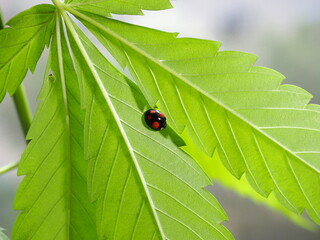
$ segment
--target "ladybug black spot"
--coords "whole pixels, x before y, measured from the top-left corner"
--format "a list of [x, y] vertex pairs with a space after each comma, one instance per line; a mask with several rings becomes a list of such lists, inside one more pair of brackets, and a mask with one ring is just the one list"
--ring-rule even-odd
[[154, 130], [158, 130], [156, 131], [162, 130], [167, 126], [166, 122], [166, 118], [164, 114], [161, 112], [157, 110], [153, 109], [150, 109], [144, 113], [145, 120], [147, 125]]

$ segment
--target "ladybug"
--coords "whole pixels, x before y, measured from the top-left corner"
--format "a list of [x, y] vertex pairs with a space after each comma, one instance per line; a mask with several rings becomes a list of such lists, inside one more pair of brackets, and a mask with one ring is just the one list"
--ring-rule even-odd
[[145, 120], [148, 126], [154, 130], [158, 130], [156, 131], [162, 130], [167, 126], [166, 122], [166, 118], [164, 114], [161, 112], [155, 109], [150, 109], [144, 113]]

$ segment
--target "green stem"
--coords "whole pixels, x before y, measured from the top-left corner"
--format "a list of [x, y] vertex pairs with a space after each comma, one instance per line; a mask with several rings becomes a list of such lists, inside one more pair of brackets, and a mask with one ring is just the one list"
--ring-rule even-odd
[[[25, 136], [26, 136], [31, 124], [32, 118], [31, 110], [29, 104], [26, 94], [25, 90], [22, 84], [21, 84], [13, 96], [13, 98], [20, 122], [21, 125]], [[2, 174], [7, 172], [17, 167], [19, 163], [19, 161], [17, 161], [4, 166], [0, 168], [0, 174]], [[1, 9], [0, 10], [0, 30], [4, 28], [5, 24], [4, 23], [3, 15]]]
[[25, 90], [22, 84], [18, 87], [18, 88], [13, 96], [13, 98], [18, 115], [25, 137], [26, 136], [31, 124], [32, 119], [32, 115], [28, 100], [26, 94]]
[[0, 30], [4, 28], [4, 23], [2, 11], [0, 8]]
[[0, 168], [0, 175], [10, 171], [16, 168], [17, 166], [18, 168], [19, 161], [15, 162], [14, 162], [6, 165]]

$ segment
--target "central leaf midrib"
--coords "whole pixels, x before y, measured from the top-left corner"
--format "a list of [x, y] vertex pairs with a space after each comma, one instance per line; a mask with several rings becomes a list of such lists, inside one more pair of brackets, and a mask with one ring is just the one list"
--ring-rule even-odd
[[[69, 110], [69, 106], [67, 88], [65, 79], [64, 62], [62, 45], [61, 28], [60, 29], [61, 23], [60, 24], [61, 19], [60, 16], [57, 11], [56, 14], [56, 32], [57, 50], [59, 70], [61, 84], [61, 88], [63, 100], [63, 102], [65, 110], [65, 123], [66, 127], [67, 149], [67, 153], [66, 153], [68, 169], [68, 179], [69, 183], [68, 190], [68, 197], [67, 195], [69, 212], [68, 210], [67, 215], [68, 227], [71, 228], [71, 213], [70, 208], [71, 210], [72, 182], [72, 167], [71, 140], [70, 117]], [[71, 231], [68, 231], [68, 237], [70, 238]]]
[[251, 127], [255, 130], [259, 132], [271, 141], [275, 143], [285, 151], [292, 155], [314, 171], [319, 172], [311, 166], [307, 162], [284, 145], [262, 130], [257, 126], [249, 120], [242, 116], [238, 113], [213, 96], [209, 94], [197, 86], [190, 82], [187, 78], [183, 77], [183, 76], [159, 61], [152, 56], [119, 35], [103, 25], [87, 16], [73, 9], [66, 6], [66, 10], [67, 10], [76, 16], [90, 23], [103, 31], [131, 49], [132, 50], [142, 56], [151, 61], [170, 74], [176, 77], [201, 94], [207, 97], [224, 109]]
[[[162, 239], [166, 239], [165, 235], [162, 228], [158, 215], [156, 212], [156, 207], [155, 207], [149, 191], [142, 172], [140, 168], [132, 147], [128, 138], [125, 132], [120, 119], [115, 110], [111, 100], [107, 92], [104, 88], [103, 84], [98, 74], [95, 69], [95, 68], [88, 55], [70, 20], [68, 16], [63, 8], [66, 8], [66, 6], [60, 2], [55, 6], [59, 7], [60, 12], [65, 21], [66, 24], [74, 38], [83, 56], [87, 63], [89, 68], [93, 75], [109, 107], [113, 117], [119, 129], [121, 135], [124, 141], [128, 151], [132, 159], [135, 166], [137, 172], [140, 177], [141, 183], [153, 213], [156, 224]], [[53, 1], [58, 3], [58, 0]]]

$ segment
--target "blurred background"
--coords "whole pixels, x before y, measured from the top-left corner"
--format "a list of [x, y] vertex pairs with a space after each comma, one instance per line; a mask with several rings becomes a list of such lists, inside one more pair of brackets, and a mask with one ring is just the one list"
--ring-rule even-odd
[[[115, 16], [115, 18], [137, 24], [172, 32], [181, 32], [180, 36], [185, 36], [215, 40], [223, 42], [222, 50], [235, 50], [253, 53], [259, 56], [258, 65], [272, 68], [287, 76], [285, 83], [298, 85], [313, 94], [313, 103], [320, 103], [320, 1], [316, 0], [271, 0], [267, 1], [263, 0], [178, 0], [172, 1], [174, 8], [169, 10], [158, 12], [145, 12], [145, 16]], [[310, 232], [295, 225], [279, 214], [271, 211], [264, 207], [255, 204], [251, 201], [219, 186], [209, 187], [228, 214], [230, 220], [225, 224], [234, 235], [237, 240], [265, 240], [269, 239], [312, 240], [320, 240], [320, 232]], [[8, 95], [0, 107], [0, 166], [19, 160], [25, 146], [24, 139], [12, 100]], [[21, 178], [16, 176], [15, 170], [0, 176], [0, 226], [6, 229], [6, 233], [10, 236], [12, 228], [17, 212], [12, 210], [14, 197]], [[40, 89], [46, 62], [46, 52], [40, 60], [34, 75], [28, 73], [25, 83], [26, 88], [34, 113], [37, 105], [36, 97]], [[0, 6], [6, 21], [18, 13], [36, 4], [43, 3], [51, 3], [47, 0], [0, 0]]]

